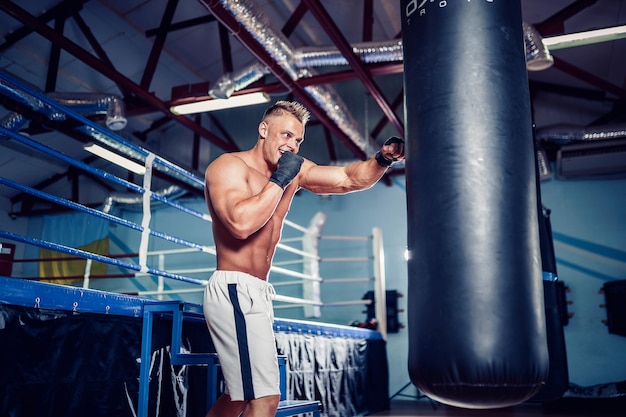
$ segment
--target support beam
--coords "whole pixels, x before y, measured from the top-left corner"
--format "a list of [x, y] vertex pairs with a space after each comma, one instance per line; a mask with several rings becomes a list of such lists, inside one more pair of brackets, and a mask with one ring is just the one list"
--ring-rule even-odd
[[541, 22], [533, 25], [542, 36], [559, 35], [564, 34], [564, 22], [597, 2], [597, 0], [577, 0], [572, 3], [553, 15]]
[[[87, 0], [66, 0], [56, 5], [42, 14], [37, 18], [40, 22], [45, 24], [59, 17], [77, 13], [82, 9], [83, 5]], [[19, 42], [26, 37], [34, 32], [33, 28], [27, 25], [25, 25], [20, 28], [4, 36], [5, 41], [0, 47], [0, 52], [3, 52]]]
[[622, 99], [626, 99], [626, 90], [588, 72], [559, 58], [554, 57], [554, 67], [578, 79], [601, 89]]
[[320, 107], [309, 95], [299, 81], [293, 80], [290, 76], [271, 56], [254, 36], [242, 29], [240, 24], [225, 7], [217, 2], [206, 0], [201, 0], [203, 4], [207, 7], [220, 22], [225, 25], [260, 62], [266, 66], [283, 85], [289, 89], [296, 99], [309, 109], [313, 115], [332, 131], [346, 146], [358, 158], [365, 160], [369, 156], [355, 144]]
[[227, 152], [239, 150], [207, 130], [196, 124], [186, 116], [174, 115], [169, 109], [168, 105], [149, 92], [143, 89], [127, 77], [113, 69], [81, 47], [69, 39], [59, 34], [13, 2], [9, 1], [1, 1], [0, 9], [25, 25], [30, 27], [45, 38], [58, 45], [66, 51], [97, 71], [129, 91], [157, 111], [161, 111], [186, 127], [207, 139]]
[[[51, 44], [50, 54], [48, 67], [47, 72], [45, 88], [45, 92], [52, 92], [56, 90], [56, 86], [58, 75], [59, 66], [60, 60], [61, 48], [55, 44]], [[55, 30], [60, 33], [64, 32], [65, 21], [66, 17], [65, 16], [61, 17], [57, 17], [55, 20]]]
[[336, 45], [348, 62], [353, 70], [394, 127], [400, 136], [404, 137], [404, 126], [387, 101], [381, 90], [374, 81], [371, 75], [365, 68], [362, 62], [353, 51], [351, 46], [345, 38], [326, 10], [318, 1], [312, 0], [302, 0], [313, 14], [319, 23]]
[[178, 0], [169, 0], [168, 2], [161, 20], [160, 29], [153, 44], [140, 84], [141, 88], [145, 90], [149, 90], [157, 65], [167, 37], [168, 32], [166, 28], [171, 24], [178, 2]]

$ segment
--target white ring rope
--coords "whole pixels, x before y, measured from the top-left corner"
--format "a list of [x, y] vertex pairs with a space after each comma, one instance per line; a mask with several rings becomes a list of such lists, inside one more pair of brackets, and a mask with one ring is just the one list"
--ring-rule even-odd
[[[147, 252], [147, 256], [165, 255], [178, 254], [191, 253], [195, 253], [200, 249], [192, 248], [181, 248], [179, 249], [174, 249], [156, 250]], [[215, 246], [203, 246], [200, 250], [202, 252], [214, 255], [216, 255]]]
[[321, 238], [320, 239], [328, 240], [357, 241], [368, 241], [372, 238], [369, 236], [347, 236], [327, 235], [323, 235], [319, 237]]
[[366, 282], [370, 282], [374, 280], [374, 278], [372, 277], [366, 277], [362, 278], [325, 278], [323, 279], [323, 283], [327, 284], [338, 283], [349, 283]]
[[322, 279], [316, 276], [295, 271], [276, 266], [273, 266], [269, 269], [274, 272], [280, 273], [284, 275], [295, 277], [299, 277], [303, 279], [303, 280], [316, 281], [320, 282], [323, 280]]
[[302, 250], [297, 249], [282, 243], [278, 243], [277, 248], [283, 249], [284, 250], [301, 256], [319, 260], [319, 257], [315, 254], [310, 253]]
[[286, 296], [276, 294], [274, 297], [274, 301], [279, 301], [288, 303], [291, 305], [283, 306], [274, 306], [274, 308], [286, 308], [297, 307], [303, 305], [307, 305], [316, 306], [320, 307], [324, 305], [324, 303], [317, 301], [309, 300], [301, 298]]
[[329, 262], [368, 262], [372, 260], [374, 258], [370, 257], [328, 257], [324, 258], [320, 258], [320, 261]]

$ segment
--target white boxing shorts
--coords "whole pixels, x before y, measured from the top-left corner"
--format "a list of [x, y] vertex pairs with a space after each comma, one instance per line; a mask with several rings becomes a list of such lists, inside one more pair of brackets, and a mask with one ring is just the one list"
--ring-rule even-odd
[[225, 393], [233, 400], [237, 401], [254, 399], [270, 395], [280, 395], [279, 376], [276, 345], [273, 329], [274, 316], [272, 302], [275, 294], [273, 286], [266, 281], [242, 272], [217, 270], [212, 275], [205, 289], [203, 307], [205, 319], [220, 362], [226, 385]]

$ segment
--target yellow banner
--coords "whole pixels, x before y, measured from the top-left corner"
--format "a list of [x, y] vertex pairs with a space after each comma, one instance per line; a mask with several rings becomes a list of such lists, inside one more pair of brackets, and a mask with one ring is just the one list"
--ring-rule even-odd
[[[75, 256], [48, 249], [40, 249], [39, 276], [41, 281], [46, 282], [50, 282], [58, 284], [69, 285], [73, 284], [83, 279], [87, 261], [86, 259], [70, 259], [66, 260], [63, 258], [76, 258]], [[109, 239], [107, 237], [77, 248], [85, 251], [102, 255], [108, 255], [109, 249]], [[90, 275], [99, 275], [106, 274], [107, 268], [107, 264], [95, 261], [92, 261]], [[47, 278], [57, 278], [55, 279], [45, 279]]]

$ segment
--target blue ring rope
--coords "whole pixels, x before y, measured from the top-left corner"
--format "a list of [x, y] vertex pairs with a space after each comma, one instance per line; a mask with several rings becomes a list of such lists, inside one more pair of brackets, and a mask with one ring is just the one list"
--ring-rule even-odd
[[[54, 203], [107, 220], [138, 231], [144, 231], [143, 226], [127, 220], [65, 199], [53, 196], [43, 192], [20, 184], [0, 176], [0, 183], [10, 187], [29, 194]], [[153, 230], [148, 230], [151, 235], [157, 237], [186, 246], [204, 251], [204, 246], [184, 239], [169, 235], [165, 233]]]
[[[141, 266], [137, 264], [133, 264], [82, 250], [55, 243], [32, 238], [0, 230], [0, 237], [23, 243], [29, 244], [43, 248], [80, 257], [97, 261], [103, 263], [114, 265], [119, 267], [137, 271], [141, 271]], [[180, 281], [200, 285], [206, 285], [205, 281], [192, 278], [148, 267], [146, 271], [148, 274], [166, 277]]]
[[[0, 126], [0, 133], [10, 137], [15, 140], [25, 145], [57, 158], [69, 164], [77, 167], [99, 177], [130, 189], [140, 194], [144, 194], [146, 189], [131, 182], [127, 181], [105, 171], [88, 165], [27, 137]], [[187, 213], [203, 219], [205, 218], [204, 214], [200, 212], [183, 206], [155, 193], [151, 193], [151, 198], [171, 206]]]
[[35, 149], [43, 153], [50, 155], [71, 165], [75, 166], [99, 177], [116, 183], [139, 193], [142, 194], [146, 191], [140, 186], [111, 174], [103, 170], [97, 169], [49, 147], [13, 131], [0, 126], [0, 133], [9, 137], [25, 145]]
[[[111, 139], [129, 148], [144, 157], [148, 155], [149, 151], [128, 141], [106, 129], [102, 127], [66, 106], [61, 105], [41, 92], [22, 83], [10, 76], [6, 71], [0, 70], [0, 79], [5, 81], [32, 96], [40, 100], [51, 107], [60, 111], [85, 125], [100, 135], [103, 135], [106, 139]], [[155, 156], [154, 162], [163, 167], [168, 171], [172, 171], [186, 180], [201, 190], [204, 186], [204, 180], [190, 173], [186, 170], [172, 163], [157, 156]]]
[[206, 221], [205, 214], [201, 212], [184, 206], [180, 204], [170, 200], [169, 201], [166, 197], [153, 193], [152, 192], [151, 197], [152, 198], [170, 206], [186, 213], [202, 219]]

